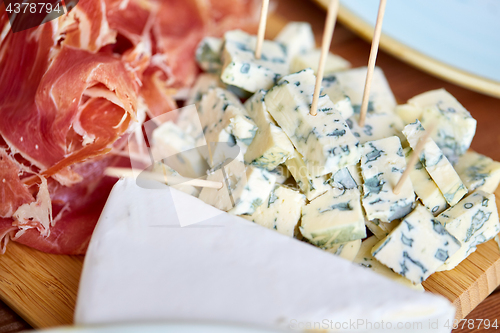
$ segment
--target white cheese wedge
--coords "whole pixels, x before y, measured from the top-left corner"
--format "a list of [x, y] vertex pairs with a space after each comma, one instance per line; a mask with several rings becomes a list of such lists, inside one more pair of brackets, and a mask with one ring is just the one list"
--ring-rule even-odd
[[424, 127], [428, 127], [431, 124], [437, 124], [437, 131], [433, 134], [432, 138], [441, 149], [445, 155], [452, 163], [456, 163], [457, 159], [466, 152], [469, 148], [475, 133], [477, 122], [463, 106], [449, 93], [443, 89], [439, 89], [426, 92], [416, 96], [409, 100], [408, 104], [421, 110], [421, 115], [419, 119]]
[[339, 82], [334, 75], [330, 75], [323, 78], [322, 84], [323, 88], [322, 92], [328, 96], [334, 105], [335, 108], [341, 113], [342, 117], [346, 120], [354, 114], [354, 110], [352, 106], [350, 98], [345, 94]]
[[[428, 210], [432, 212], [434, 216], [438, 215], [448, 207], [447, 203], [441, 192], [428, 173], [420, 161], [419, 160], [411, 171], [409, 176], [413, 185], [415, 192], [420, 200]], [[409, 161], [412, 152], [411, 148], [405, 148], [404, 151], [407, 162]]]
[[258, 207], [252, 215], [242, 215], [241, 217], [254, 222], [269, 229], [275, 229], [280, 233], [294, 238], [295, 231], [298, 223], [301, 217], [302, 209], [306, 202], [306, 197], [299, 192], [283, 185], [277, 185], [271, 193], [267, 201]]
[[240, 30], [234, 30], [225, 33], [224, 38], [224, 45], [222, 54], [223, 64], [221, 78], [223, 82], [229, 85], [235, 86], [252, 93], [256, 92], [261, 89], [270, 89], [276, 82], [279, 77], [288, 74], [289, 68], [285, 47], [280, 43], [272, 41], [264, 40], [262, 48], [262, 54], [260, 59], [255, 59], [255, 53], [256, 37], [248, 34]]
[[302, 209], [302, 219], [300, 229], [301, 233], [308, 241], [317, 246], [323, 248], [329, 248], [338, 243], [343, 243], [366, 237], [366, 231], [363, 214], [360, 201], [360, 192], [356, 189], [348, 189], [344, 190], [332, 189], [312, 201]]
[[367, 268], [383, 276], [407, 287], [423, 292], [425, 290], [421, 284], [415, 284], [406, 278], [396, 273], [392, 270], [378, 261], [372, 256], [371, 251], [374, 246], [380, 241], [376, 236], [372, 236], [367, 238], [363, 241], [357, 254], [353, 261], [354, 263], [358, 264], [363, 267]]
[[245, 154], [245, 162], [249, 164], [269, 170], [273, 170], [279, 165], [283, 163], [293, 154], [294, 148], [289, 139], [282, 129], [275, 125], [274, 121], [268, 112], [264, 101], [265, 91], [261, 90], [253, 95], [250, 99], [245, 102], [245, 108], [252, 119], [257, 125], [258, 129], [254, 137]]
[[362, 145], [363, 153], [361, 160], [361, 166], [363, 181], [363, 193], [362, 203], [366, 213], [367, 218], [370, 220], [378, 219], [384, 222], [389, 222], [402, 217], [409, 213], [415, 200], [415, 195], [411, 181], [408, 177], [404, 182], [400, 192], [396, 195], [393, 191], [406, 167], [406, 163], [399, 137], [393, 136], [388, 138], [368, 142]]
[[[290, 66], [290, 72], [293, 73], [309, 68], [313, 70], [315, 75], [317, 74], [321, 53], [321, 49], [314, 49], [305, 53], [296, 55], [292, 59]], [[327, 55], [324, 71], [325, 74], [345, 70], [351, 67], [350, 62], [343, 58], [330, 52]]]
[[265, 101], [268, 111], [287, 135], [302, 156], [311, 176], [319, 176], [338, 171], [344, 167], [356, 164], [360, 159], [359, 143], [353, 135], [341, 115], [334, 107], [327, 95], [320, 95], [316, 116], [310, 116], [310, 111], [315, 83], [315, 77], [311, 69], [283, 77], [276, 86], [271, 89], [265, 96]]
[[[441, 324], [454, 319], [455, 308], [443, 297], [429, 293], [419, 293], [314, 247], [232, 215], [221, 212], [197, 199], [168, 187], [152, 190], [138, 187], [133, 179], [125, 179], [117, 182], [98, 222], [88, 249], [81, 277], [75, 312], [75, 325], [98, 325], [122, 323], [187, 321], [196, 322], [234, 323], [272, 329], [293, 329], [292, 324], [320, 322], [325, 319], [340, 323], [361, 320], [365, 322], [391, 324], [394, 328], [398, 322], [417, 324], [432, 332], [449, 332]], [[182, 217], [197, 222], [181, 229], [177, 219]], [[430, 321], [440, 323], [436, 330], [427, 329]], [[360, 330], [370, 330], [365, 326], [359, 326]]]
[[204, 159], [197, 149], [196, 139], [189, 135], [173, 122], [169, 121], [164, 123], [155, 129], [152, 134], [153, 142], [153, 154], [155, 161], [162, 160], [170, 167], [184, 177], [193, 178], [197, 178], [206, 174], [208, 166]]
[[220, 78], [217, 74], [207, 73], [201, 73], [197, 78], [193, 86], [189, 92], [188, 98], [186, 101], [186, 105], [194, 104], [198, 104], [201, 100], [204, 94], [208, 93], [209, 89], [220, 87], [221, 89], [223, 85]]
[[362, 143], [369, 141], [377, 140], [392, 136], [398, 136], [402, 142], [406, 142], [406, 139], [402, 133], [404, 126], [403, 122], [395, 113], [368, 113], [365, 119], [365, 124], [362, 129], [359, 125], [359, 114], [356, 114], [347, 119], [346, 122], [354, 136]]
[[328, 252], [336, 255], [344, 259], [351, 261], [353, 261], [360, 249], [362, 241], [363, 240], [360, 239], [356, 240], [344, 243], [335, 244], [330, 248], [325, 250]]
[[494, 195], [477, 189], [476, 191], [464, 198], [454, 206], [441, 213], [436, 219], [442, 224], [446, 230], [460, 241], [462, 246], [458, 252], [453, 255], [441, 266], [439, 270], [449, 270], [455, 267], [470, 254], [476, 250], [477, 245], [485, 242], [495, 237], [500, 231], [500, 226], [497, 208]]
[[[375, 67], [373, 74], [367, 113], [394, 113], [394, 109], [396, 106], [396, 101], [388, 82], [383, 72], [379, 67]], [[326, 77], [334, 76], [339, 83], [342, 90], [350, 99], [355, 113], [359, 113], [360, 110], [366, 77], [367, 68], [365, 67], [356, 68], [343, 71], [341, 71]]]
[[372, 250], [373, 257], [399, 274], [407, 278], [414, 283], [418, 284], [424, 281], [460, 249], [460, 242], [446, 230], [444, 226], [438, 221], [434, 217], [426, 208], [418, 204], [414, 211], [404, 218], [402, 222], [385, 238], [375, 245]]
[[310, 24], [306, 22], [290, 22], [282, 29], [275, 39], [278, 42], [285, 46], [287, 54], [287, 58], [289, 62], [296, 56], [307, 52], [315, 48], [315, 40], [313, 32]]
[[490, 193], [494, 193], [498, 187], [500, 180], [500, 163], [495, 161], [488, 157], [472, 151], [469, 151], [459, 158], [458, 163], [454, 166], [461, 179], [470, 191], [481, 190]]
[[303, 160], [303, 157], [296, 150], [285, 163], [286, 166], [295, 180], [297, 184], [300, 189], [306, 196], [308, 200], [312, 200], [332, 188], [331, 184], [330, 186], [331, 181], [328, 177], [324, 176], [314, 177], [310, 174]]
[[203, 70], [207, 72], [216, 73], [220, 71], [222, 67], [221, 56], [221, 52], [223, 44], [223, 40], [221, 38], [211, 37], [204, 37], [198, 45], [195, 54], [195, 58], [197, 63]]
[[[443, 152], [434, 141], [432, 138], [429, 138], [424, 147], [419, 157], [420, 161], [434, 181], [437, 186], [450, 206], [455, 205], [468, 191], [457, 173]], [[403, 133], [406, 137], [412, 149], [415, 149], [421, 138], [425, 135], [425, 130], [420, 121], [415, 121], [417, 122], [405, 126]]]

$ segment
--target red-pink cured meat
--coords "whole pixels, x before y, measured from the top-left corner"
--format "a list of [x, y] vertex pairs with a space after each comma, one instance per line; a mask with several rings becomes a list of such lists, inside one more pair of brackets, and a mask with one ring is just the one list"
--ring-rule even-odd
[[[9, 200], [4, 200], [0, 201], [0, 217], [9, 218], [12, 216], [19, 206], [34, 201], [33, 197], [26, 186], [21, 181], [19, 177], [19, 167], [12, 157], [8, 155], [4, 149], [0, 149], [0, 181], [2, 185], [0, 188], [0, 198], [9, 198]], [[1, 230], [0, 235], [1, 237]]]
[[4, 6], [0, 6], [0, 146], [0, 251], [4, 251], [9, 239], [46, 252], [64, 254], [84, 254], [92, 232], [115, 180], [102, 176], [106, 167], [127, 163], [124, 159], [108, 153], [112, 150], [121, 150], [133, 123], [141, 119], [144, 111], [152, 118], [178, 108], [174, 96], [180, 89], [188, 88], [194, 81], [199, 71], [194, 59], [195, 48], [204, 35], [221, 36], [227, 29], [240, 28], [253, 31], [256, 26], [260, 0], [250, 0], [82, 0], [67, 14], [40, 26], [15, 33], [11, 32]]
[[62, 39], [61, 44], [67, 46], [86, 50], [90, 52], [96, 52], [105, 45], [112, 44], [116, 41], [116, 31], [110, 28], [107, 18], [106, 4], [104, 0], [87, 0], [85, 1], [79, 1], [77, 6], [75, 7], [66, 15], [61, 16], [58, 20], [56, 35], [56, 40]]

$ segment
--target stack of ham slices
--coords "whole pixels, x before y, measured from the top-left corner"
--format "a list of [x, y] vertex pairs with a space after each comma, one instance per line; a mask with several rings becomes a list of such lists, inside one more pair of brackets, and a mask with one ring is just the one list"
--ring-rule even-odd
[[46, 252], [64, 254], [84, 254], [92, 232], [114, 181], [103, 176], [105, 167], [125, 162], [117, 154], [123, 147], [128, 133], [147, 117], [151, 118], [178, 108], [176, 100], [182, 90], [191, 86], [199, 71], [194, 59], [195, 47], [205, 35], [220, 36], [224, 31], [237, 28], [253, 31], [257, 23], [260, 1], [249, 0], [80, 0], [77, 6], [66, 15], [35, 28], [13, 33], [4, 6], [0, 7], [0, 250], [4, 252], [8, 241], [12, 240]]

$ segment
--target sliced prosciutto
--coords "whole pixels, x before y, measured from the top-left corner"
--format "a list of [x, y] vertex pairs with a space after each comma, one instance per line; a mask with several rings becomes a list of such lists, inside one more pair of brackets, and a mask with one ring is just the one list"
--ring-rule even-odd
[[51, 253], [70, 254], [83, 254], [114, 181], [102, 175], [106, 167], [128, 162], [119, 157], [130, 132], [136, 130], [147, 114], [153, 118], [176, 109], [178, 93], [192, 84], [199, 71], [194, 60], [194, 51], [199, 41], [206, 35], [220, 35], [226, 30], [236, 28], [251, 30], [256, 27], [260, 0], [217, 1], [208, 0], [81, 0], [69, 13], [38, 27], [15, 33], [11, 32], [4, 6], [0, 6], [0, 124], [0, 251], [11, 240]]

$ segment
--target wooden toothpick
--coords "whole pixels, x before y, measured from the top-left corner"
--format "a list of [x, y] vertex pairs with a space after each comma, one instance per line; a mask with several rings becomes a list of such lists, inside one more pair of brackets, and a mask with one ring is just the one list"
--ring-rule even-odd
[[263, 43], [265, 34], [267, 18], [268, 14], [269, 0], [263, 0], [262, 3], [259, 26], [258, 31], [256, 47], [255, 52], [255, 56], [256, 60], [261, 58], [262, 50]]
[[379, 45], [382, 28], [383, 19], [385, 11], [386, 4], [386, 0], [380, 0], [380, 3], [374, 33], [372, 41], [369, 59], [365, 84], [361, 107], [360, 110], [359, 122], [359, 126], [364, 127], [365, 120], [367, 111], [371, 87], [372, 78], [377, 56]]
[[432, 134], [435, 128], [435, 125], [431, 125], [426, 131], [424, 135], [420, 139], [416, 147], [412, 152], [409, 160], [406, 166], [406, 169], [401, 176], [398, 182], [394, 188], [393, 193], [397, 195], [399, 194], [406, 179], [415, 166], [419, 158], [420, 154], [424, 148], [429, 138]]
[[331, 43], [332, 38], [337, 16], [339, 4], [339, 0], [330, 0], [325, 26], [323, 34], [322, 45], [321, 51], [320, 60], [317, 73], [314, 93], [310, 111], [310, 115], [316, 116], [317, 112], [319, 96], [326, 62]]
[[[168, 176], [168, 184], [167, 182], [166, 175], [159, 173], [146, 171], [142, 171], [140, 174], [146, 178], [152, 180], [167, 184], [168, 185], [176, 185], [181, 184], [190, 185], [196, 187], [205, 187], [217, 189], [221, 189], [223, 186], [222, 182], [204, 180], [202, 179], [197, 179], [187, 178], [180, 176]], [[109, 167], [105, 169], [104, 174], [111, 177], [122, 178], [131, 178], [136, 177], [132, 169], [128, 168]]]

